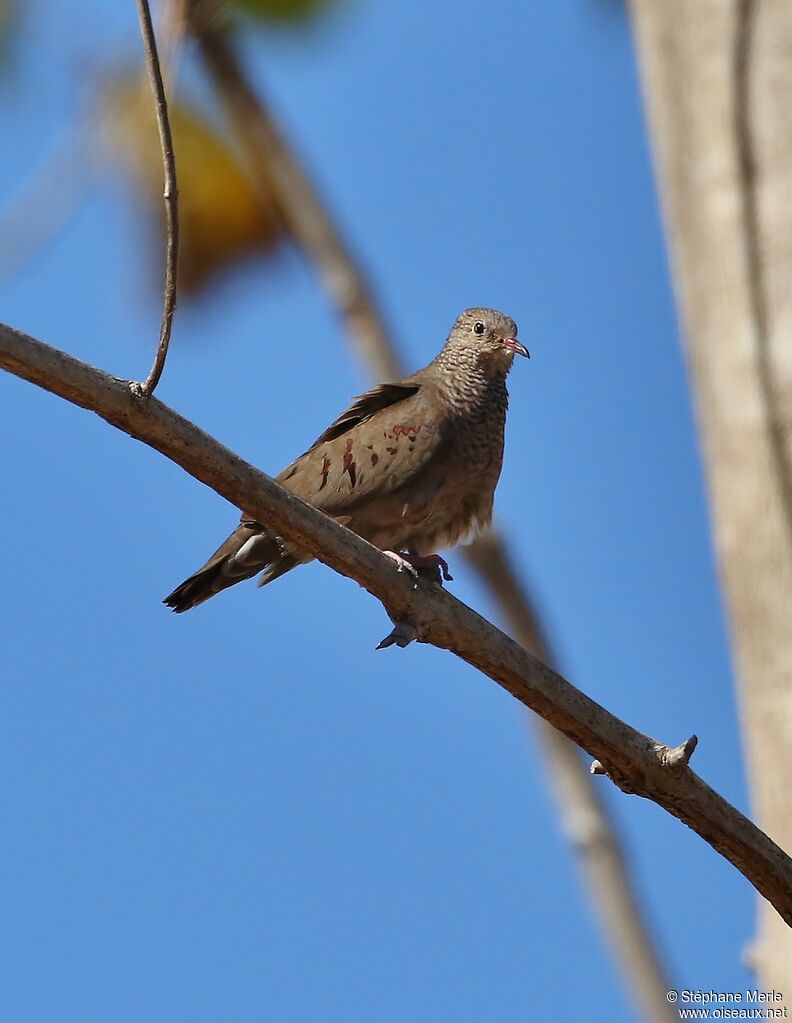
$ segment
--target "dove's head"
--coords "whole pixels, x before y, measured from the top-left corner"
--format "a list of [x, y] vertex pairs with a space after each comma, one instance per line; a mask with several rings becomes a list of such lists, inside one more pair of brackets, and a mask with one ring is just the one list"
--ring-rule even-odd
[[494, 372], [507, 372], [516, 353], [529, 358], [529, 352], [517, 339], [517, 326], [512, 319], [499, 311], [487, 308], [471, 308], [464, 311], [458, 318], [449, 336], [447, 345], [461, 363], [473, 361], [491, 367]]

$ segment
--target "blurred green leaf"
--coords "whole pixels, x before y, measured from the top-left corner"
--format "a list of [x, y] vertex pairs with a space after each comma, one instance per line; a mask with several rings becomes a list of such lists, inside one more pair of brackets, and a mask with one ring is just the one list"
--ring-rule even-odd
[[256, 19], [283, 24], [298, 24], [309, 20], [337, 5], [338, 0], [231, 0], [231, 6]]

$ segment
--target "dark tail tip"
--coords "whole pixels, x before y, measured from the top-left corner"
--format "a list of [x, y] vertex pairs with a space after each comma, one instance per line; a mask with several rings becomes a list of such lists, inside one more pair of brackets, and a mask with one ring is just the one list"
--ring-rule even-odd
[[185, 584], [184, 583], [163, 599], [162, 603], [174, 612], [178, 614], [190, 609], [194, 605], [190, 600], [185, 598]]
[[184, 581], [163, 599], [162, 603], [178, 614], [182, 613], [202, 603], [219, 591], [214, 584], [216, 578], [219, 574], [222, 567], [221, 563], [198, 572]]

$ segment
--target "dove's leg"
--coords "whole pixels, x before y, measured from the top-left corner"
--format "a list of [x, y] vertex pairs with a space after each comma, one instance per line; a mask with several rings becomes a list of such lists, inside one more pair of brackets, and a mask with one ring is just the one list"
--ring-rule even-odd
[[438, 582], [445, 581], [452, 581], [453, 577], [450, 573], [448, 563], [443, 557], [438, 554], [432, 554], [423, 556], [419, 555], [413, 551], [408, 551], [407, 557], [410, 562], [419, 572], [424, 571], [431, 573], [436, 576]]

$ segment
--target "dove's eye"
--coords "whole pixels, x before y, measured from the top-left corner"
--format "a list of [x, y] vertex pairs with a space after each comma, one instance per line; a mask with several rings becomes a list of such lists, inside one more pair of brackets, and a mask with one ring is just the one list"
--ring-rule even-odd
[[476, 321], [473, 327], [474, 333], [477, 335], [482, 335], [485, 330], [485, 324], [481, 321]]

